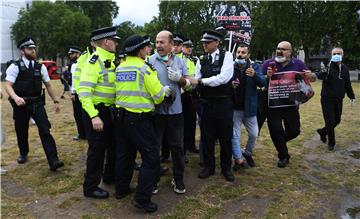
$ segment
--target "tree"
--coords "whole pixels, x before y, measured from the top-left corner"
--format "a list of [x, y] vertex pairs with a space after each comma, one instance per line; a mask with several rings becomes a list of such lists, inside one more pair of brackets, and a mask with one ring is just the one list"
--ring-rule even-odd
[[121, 39], [119, 42], [118, 48], [124, 48], [124, 42], [126, 38], [132, 35], [137, 34], [141, 35], [145, 35], [143, 31], [143, 27], [142, 26], [138, 26], [133, 23], [129, 21], [126, 21], [118, 25], [118, 27], [117, 32]]
[[30, 10], [24, 9], [19, 12], [19, 18], [17, 22], [12, 25], [11, 35], [16, 42], [29, 35], [35, 38], [38, 46], [38, 56], [45, 58], [55, 59], [58, 54], [65, 55], [69, 46], [76, 45], [83, 48], [89, 43], [90, 27], [91, 20], [79, 11], [75, 11], [61, 2], [52, 3], [50, 2], [46, 2], [34, 1]]
[[66, 4], [74, 8], [79, 10], [84, 14], [88, 16], [91, 20], [91, 29], [95, 29], [108, 26], [112, 26], [112, 20], [117, 17], [119, 8], [116, 3], [117, 2], [111, 1], [65, 1]]

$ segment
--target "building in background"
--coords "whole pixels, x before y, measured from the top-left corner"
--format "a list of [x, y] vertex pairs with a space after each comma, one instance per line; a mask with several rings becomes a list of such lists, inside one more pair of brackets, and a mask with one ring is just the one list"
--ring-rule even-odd
[[[0, 55], [1, 73], [5, 73], [6, 69], [6, 64], [8, 61], [18, 59], [20, 56], [20, 51], [16, 48], [17, 43], [12, 40], [11, 35], [11, 26], [18, 20], [19, 12], [22, 8], [30, 9], [32, 1], [30, 0], [5, 1], [0, 1], [0, 16], [1, 24], [0, 28], [1, 32], [0, 47]], [[2, 74], [2, 80], [6, 75]]]

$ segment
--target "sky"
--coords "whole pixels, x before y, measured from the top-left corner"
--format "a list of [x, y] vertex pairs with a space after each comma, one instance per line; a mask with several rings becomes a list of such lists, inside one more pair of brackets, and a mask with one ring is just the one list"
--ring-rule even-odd
[[159, 0], [116, 0], [117, 4], [120, 8], [119, 9], [119, 13], [116, 19], [113, 20], [113, 25], [117, 25], [125, 21], [130, 21], [136, 24], [137, 25], [143, 26], [145, 22], [149, 22], [151, 21], [153, 16], [158, 16], [158, 11]]

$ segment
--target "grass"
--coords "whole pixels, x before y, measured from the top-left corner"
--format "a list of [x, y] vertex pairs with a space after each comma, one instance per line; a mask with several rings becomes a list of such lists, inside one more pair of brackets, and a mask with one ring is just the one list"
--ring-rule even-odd
[[[288, 143], [291, 162], [287, 168], [282, 169], [276, 168], [277, 154], [269, 135], [266, 123], [263, 127], [254, 152], [254, 158], [257, 166], [251, 169], [243, 170], [235, 173], [236, 180], [233, 184], [226, 182], [219, 172], [219, 147], [217, 147], [217, 167], [216, 174], [208, 179], [199, 181], [199, 189], [192, 194], [188, 193], [179, 201], [161, 214], [152, 216], [166, 219], [179, 218], [222, 218], [226, 217], [245, 218], [339, 218], [337, 211], [341, 202], [338, 191], [342, 191], [350, 197], [360, 199], [360, 176], [359, 163], [355, 162], [345, 153], [348, 146], [360, 141], [360, 103], [350, 107], [348, 99], [344, 98], [344, 104], [342, 122], [336, 129], [336, 134], [338, 147], [335, 152], [328, 152], [325, 144], [319, 142], [305, 147], [304, 143], [314, 138], [318, 141], [318, 136], [314, 131], [324, 125], [321, 110], [319, 92], [320, 94], [321, 82], [315, 82], [314, 87], [316, 94], [310, 101], [300, 107], [301, 119], [301, 134], [295, 139]], [[27, 188], [32, 193], [24, 198], [19, 198], [11, 195], [11, 191], [2, 189], [1, 216], [5, 218], [34, 218], [32, 210], [26, 206], [43, 196], [55, 202], [53, 211], [76, 210], [79, 205], [91, 207], [92, 213], [79, 209], [78, 217], [85, 218], [103, 218], [104, 212], [110, 212], [125, 211], [134, 217], [143, 218], [142, 214], [138, 215], [134, 209], [123, 207], [129, 205], [131, 196], [119, 201], [111, 198], [105, 201], [98, 202], [80, 198], [85, 164], [87, 145], [85, 141], [75, 142], [71, 140], [75, 132], [75, 128], [70, 100], [61, 101], [61, 113], [55, 115], [52, 102], [48, 100], [47, 112], [53, 127], [51, 131], [58, 145], [59, 156], [65, 163], [63, 170], [55, 173], [49, 171], [44, 153], [38, 135], [36, 127], [30, 126], [29, 135], [30, 148], [29, 161], [26, 165], [17, 165], [16, 160], [18, 153], [15, 134], [13, 126], [11, 109], [6, 101], [2, 101], [2, 110], [3, 120], [6, 132], [6, 144], [1, 149], [2, 156], [1, 165], [9, 170], [5, 177], [20, 186]], [[197, 154], [189, 154], [190, 163], [186, 165], [187, 170], [196, 175], [199, 170]], [[169, 174], [161, 178], [161, 187], [169, 186], [172, 176]], [[360, 98], [360, 83], [352, 83], [356, 96]], [[56, 91], [60, 92], [61, 88], [60, 84], [55, 84]], [[242, 146], [246, 140], [246, 133], [243, 131]], [[169, 199], [177, 199], [171, 192]]]

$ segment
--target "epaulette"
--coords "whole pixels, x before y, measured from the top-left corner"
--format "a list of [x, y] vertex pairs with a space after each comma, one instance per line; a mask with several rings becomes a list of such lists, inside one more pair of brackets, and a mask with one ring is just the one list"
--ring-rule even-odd
[[89, 51], [86, 50], [82, 52], [81, 55], [85, 54]]
[[98, 55], [94, 55], [90, 58], [89, 63], [94, 64], [95, 64], [99, 57]]
[[145, 61], [145, 65], [146, 63], [150, 68], [152, 71], [156, 71], [155, 70], [154, 66], [147, 61]]

